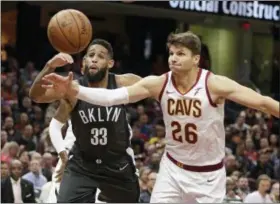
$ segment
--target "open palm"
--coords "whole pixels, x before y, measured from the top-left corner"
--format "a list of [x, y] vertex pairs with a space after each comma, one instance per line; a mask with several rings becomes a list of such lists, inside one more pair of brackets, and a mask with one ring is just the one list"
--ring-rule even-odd
[[43, 79], [45, 81], [49, 83], [50, 84], [43, 84], [42, 87], [48, 89], [52, 89], [57, 92], [61, 93], [66, 94], [68, 90], [69, 90], [72, 83], [73, 77], [73, 73], [71, 72], [67, 75], [69, 76], [64, 77], [54, 73], [49, 74], [44, 76]]

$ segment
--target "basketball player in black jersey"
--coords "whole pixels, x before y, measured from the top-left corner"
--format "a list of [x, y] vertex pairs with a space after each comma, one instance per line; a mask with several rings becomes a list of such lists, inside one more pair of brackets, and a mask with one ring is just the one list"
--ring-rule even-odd
[[[65, 123], [66, 117], [67, 113], [71, 119], [73, 132], [76, 138], [75, 144], [69, 154], [69, 159], [67, 163], [61, 183], [58, 198], [58, 202], [71, 202], [80, 203], [95, 202], [95, 196], [97, 188], [101, 190], [98, 200], [106, 202], [138, 202], [139, 194], [139, 185], [133, 158], [128, 154], [134, 151], [129, 149], [131, 132], [126, 117], [125, 107], [121, 105], [109, 107], [96, 106], [73, 98], [64, 98], [69, 104], [65, 107], [64, 116], [56, 118], [61, 118], [61, 123]], [[91, 43], [83, 60], [83, 77], [77, 80], [81, 85], [91, 87], [99, 87], [111, 89], [115, 89], [119, 87], [132, 85], [141, 79], [140, 77], [132, 74], [116, 75], [108, 72], [114, 66], [112, 46], [107, 41], [100, 39], [96, 39]], [[62, 95], [51, 90], [47, 90], [41, 87], [43, 82], [42, 78], [47, 74], [54, 72], [55, 68], [63, 66], [69, 63], [74, 63], [72, 58], [69, 54], [60, 53], [50, 59], [33, 83], [30, 92], [30, 96], [36, 103], [48, 103], [62, 99]], [[67, 162], [67, 154], [65, 150], [59, 153], [63, 161]]]

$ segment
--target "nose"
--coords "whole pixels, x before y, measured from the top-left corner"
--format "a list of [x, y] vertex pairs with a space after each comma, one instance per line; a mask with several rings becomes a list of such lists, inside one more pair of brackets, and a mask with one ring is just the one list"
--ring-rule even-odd
[[92, 60], [93, 63], [97, 63], [97, 57], [98, 56], [94, 55], [91, 60]]
[[170, 57], [171, 59], [170, 60], [172, 64], [175, 64], [177, 61], [177, 57], [174, 55]]

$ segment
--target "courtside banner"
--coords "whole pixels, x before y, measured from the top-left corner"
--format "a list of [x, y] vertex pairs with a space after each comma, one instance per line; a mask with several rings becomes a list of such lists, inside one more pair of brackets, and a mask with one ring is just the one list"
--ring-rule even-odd
[[202, 13], [222, 15], [236, 17], [246, 18], [250, 19], [280, 22], [280, 1], [212, 1], [188, 1], [170, 0], [168, 1], [122, 1], [121, 3], [140, 5], [145, 6], [183, 11], [198, 12]]

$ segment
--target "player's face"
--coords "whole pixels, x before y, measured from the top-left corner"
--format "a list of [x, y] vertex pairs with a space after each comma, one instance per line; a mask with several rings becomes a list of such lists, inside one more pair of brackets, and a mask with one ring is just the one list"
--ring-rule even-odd
[[174, 72], [181, 72], [188, 71], [194, 67], [196, 67], [198, 64], [200, 57], [199, 55], [193, 55], [191, 51], [187, 48], [181, 45], [171, 45], [169, 48], [169, 57], [168, 61], [170, 70]]
[[88, 81], [92, 83], [101, 81], [106, 75], [108, 71], [108, 69], [113, 67], [114, 62], [110, 57], [106, 48], [101, 45], [95, 44], [90, 47], [83, 61], [83, 73], [88, 79]]

